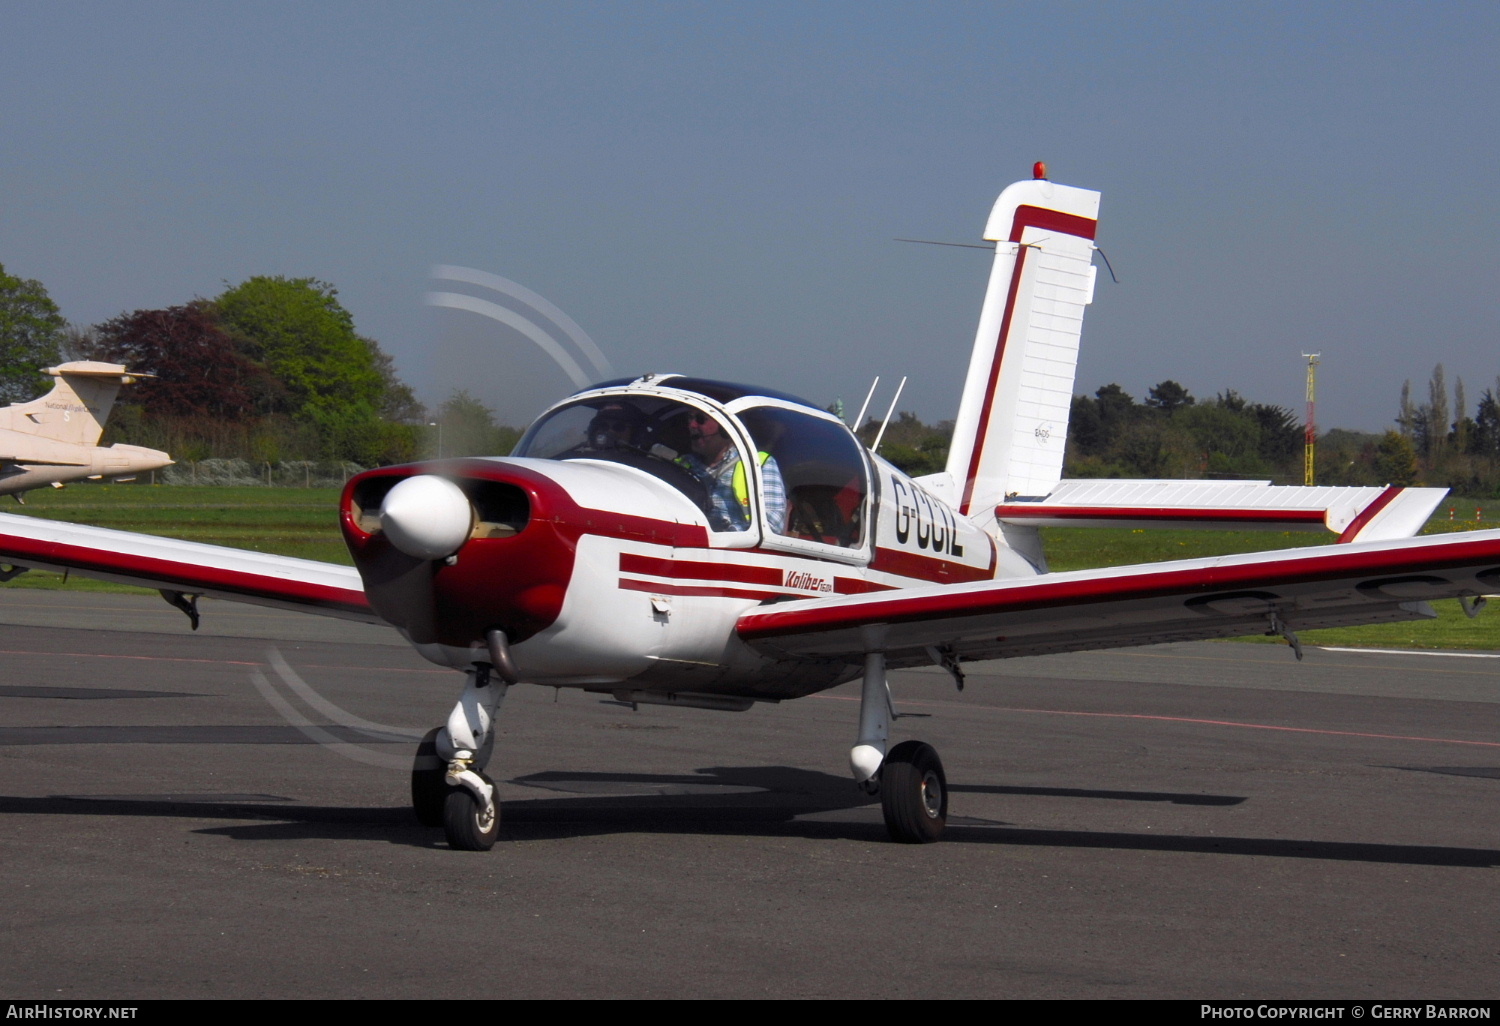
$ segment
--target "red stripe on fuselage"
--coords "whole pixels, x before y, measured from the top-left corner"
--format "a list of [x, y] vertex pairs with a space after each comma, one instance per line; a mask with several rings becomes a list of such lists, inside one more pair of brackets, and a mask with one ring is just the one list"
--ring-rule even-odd
[[895, 549], [877, 548], [870, 570], [936, 583], [965, 583], [992, 579], [996, 552], [991, 546], [991, 566], [987, 569]]
[[[620, 559], [620, 572], [668, 578], [752, 584], [781, 587], [789, 568], [674, 559], [622, 553]], [[856, 577], [834, 576], [834, 594], [862, 594], [893, 589], [891, 585], [879, 584]], [[807, 560], [803, 565], [815, 568], [802, 572], [825, 576], [831, 564]], [[794, 589], [791, 595], [803, 594], [800, 590]], [[777, 596], [784, 597], [788, 593], [776, 592]]]
[[621, 572], [680, 579], [716, 580], [773, 586], [781, 586], [784, 572], [781, 568], [644, 556], [631, 553], [621, 553], [619, 568]]
[[889, 590], [896, 590], [896, 586], [875, 583], [859, 578], [849, 578], [837, 577], [834, 584], [836, 594], [863, 594]]
[[697, 597], [720, 597], [742, 599], [759, 602], [774, 598], [798, 597], [781, 592], [757, 591], [707, 585], [680, 585], [621, 578], [619, 582], [619, 589], [656, 594]]

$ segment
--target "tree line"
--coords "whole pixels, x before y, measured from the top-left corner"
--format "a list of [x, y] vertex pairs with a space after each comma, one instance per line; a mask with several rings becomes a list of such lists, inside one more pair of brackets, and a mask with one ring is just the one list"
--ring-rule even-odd
[[1391, 483], [1441, 485], [1470, 496], [1500, 497], [1500, 377], [1493, 387], [1483, 390], [1471, 413], [1463, 380], [1457, 378], [1450, 394], [1443, 364], [1437, 364], [1431, 374], [1425, 403], [1413, 398], [1411, 380], [1403, 383], [1394, 427], [1381, 442], [1399, 460], [1400, 478], [1393, 477]]
[[517, 434], [495, 423], [494, 413], [466, 393], [457, 391], [431, 414], [399, 376], [390, 357], [374, 339], [359, 333], [332, 285], [314, 278], [252, 277], [215, 296], [161, 309], [137, 309], [88, 327], [70, 326], [39, 281], [10, 274], [0, 265], [0, 403], [23, 401], [40, 395], [51, 385], [42, 370], [68, 358], [120, 363], [145, 377], [121, 393], [102, 442], [125, 442], [170, 451], [179, 462], [232, 458], [266, 464], [310, 460], [346, 462], [367, 466], [402, 462], [437, 453], [440, 438], [448, 437], [447, 455], [508, 451]]
[[[1268, 479], [1279, 485], [1304, 482], [1305, 425], [1286, 407], [1249, 401], [1230, 388], [1203, 402], [1178, 383], [1168, 379], [1151, 388], [1139, 401], [1114, 382], [1072, 400], [1064, 472], [1066, 478]], [[1441, 364], [1434, 371], [1425, 404], [1412, 400], [1410, 382], [1402, 391], [1395, 427], [1383, 433], [1334, 428], [1317, 436], [1315, 482], [1322, 485], [1438, 485], [1475, 497], [1500, 497], [1500, 379], [1483, 393], [1470, 416], [1461, 380], [1449, 393]], [[880, 454], [913, 476], [944, 469], [953, 427], [951, 420], [928, 426], [910, 413], [903, 413], [887, 427]], [[860, 437], [870, 445], [880, 428], [873, 419], [860, 428]]]
[[[183, 463], [215, 458], [271, 463], [305, 460], [345, 461], [371, 467], [420, 457], [508, 453], [520, 434], [480, 401], [460, 389], [431, 412], [417, 400], [377, 341], [359, 333], [333, 285], [313, 278], [254, 276], [216, 296], [162, 309], [139, 309], [82, 329], [68, 324], [40, 282], [7, 273], [0, 264], [0, 404], [28, 400], [50, 387], [42, 369], [65, 359], [92, 359], [123, 364], [149, 376], [122, 393], [104, 439], [166, 450]], [[1114, 382], [1072, 400], [1064, 473], [1069, 478], [1268, 478], [1284, 485], [1303, 481], [1303, 425], [1283, 406], [1248, 401], [1231, 388], [1201, 402], [1176, 381], [1164, 380], [1138, 400]], [[1442, 364], [1436, 365], [1421, 402], [1407, 381], [1401, 392], [1394, 428], [1382, 434], [1334, 428], [1318, 437], [1316, 483], [1334, 485], [1429, 484], [1478, 497], [1500, 496], [1500, 378], [1470, 408], [1461, 378], [1450, 391]], [[946, 465], [953, 423], [928, 424], [903, 411], [885, 429], [880, 453], [914, 477], [939, 471]], [[858, 429], [864, 442], [872, 443], [881, 426], [874, 418]]]
[[[1250, 402], [1231, 389], [1201, 403], [1176, 381], [1166, 380], [1151, 388], [1140, 402], [1115, 383], [1072, 399], [1064, 473], [1069, 478], [1268, 478], [1285, 482], [1301, 478], [1303, 429], [1293, 414], [1282, 407]], [[881, 455], [915, 477], [944, 469], [954, 424], [952, 420], [929, 426], [905, 411], [887, 427], [880, 449]], [[870, 445], [880, 428], [874, 419], [860, 428], [860, 438]]]

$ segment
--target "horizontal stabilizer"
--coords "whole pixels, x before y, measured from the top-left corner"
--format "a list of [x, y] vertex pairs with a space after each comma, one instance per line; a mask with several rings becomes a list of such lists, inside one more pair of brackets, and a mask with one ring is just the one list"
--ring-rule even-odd
[[1003, 503], [996, 508], [996, 518], [1010, 524], [1037, 527], [1153, 527], [1223, 529], [1326, 530], [1338, 534], [1341, 542], [1410, 538], [1418, 533], [1447, 492], [1447, 488], [1295, 486], [1276, 486], [1263, 481], [1102, 480], [1062, 481], [1044, 500]]

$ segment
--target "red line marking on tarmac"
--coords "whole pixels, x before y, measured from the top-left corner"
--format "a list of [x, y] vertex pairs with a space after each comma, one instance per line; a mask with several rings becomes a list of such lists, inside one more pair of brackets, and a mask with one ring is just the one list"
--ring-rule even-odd
[[[1232, 727], [1244, 729], [1265, 730], [1363, 738], [1455, 744], [1500, 748], [1500, 742], [1492, 742], [1419, 736], [1396, 735], [1263, 724], [1146, 714], [1137, 714], [983, 706], [986, 710], [993, 711], [1047, 715], [1146, 720]], [[855, 697], [815, 695], [810, 697], [849, 702], [860, 701]], [[940, 703], [902, 702], [906, 706], [934, 706]]]
[[[265, 663], [254, 661], [222, 660], [180, 657], [154, 657], [150, 656], [67, 652], [48, 652], [21, 650], [0, 650], [0, 655], [50, 656], [123, 660], [156, 661], [187, 663], [204, 663], [237, 666], [264, 667]], [[322, 669], [345, 670], [355, 669], [364, 671], [445, 674], [451, 671], [440, 669], [415, 669], [382, 666], [354, 667], [347, 665], [301, 664], [301, 669]]]
[[252, 666], [258, 667], [266, 665], [260, 662], [177, 657], [159, 657], [102, 653], [50, 652], [19, 650], [0, 650], [0, 655], [50, 656], [123, 660], [157, 661]]

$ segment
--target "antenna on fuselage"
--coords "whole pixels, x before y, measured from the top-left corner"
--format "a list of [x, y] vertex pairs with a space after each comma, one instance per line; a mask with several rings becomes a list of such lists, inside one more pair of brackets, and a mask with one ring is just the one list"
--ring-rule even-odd
[[871, 448], [871, 453], [877, 453], [883, 436], [891, 418], [896, 409], [896, 405], [907, 381], [907, 377], [903, 376], [889, 407], [884, 420]]
[[865, 415], [880, 380], [879, 376], [877, 375], [871, 385], [863, 404], [860, 408], [859, 412], [852, 425], [852, 429], [857, 433], [862, 426]]

